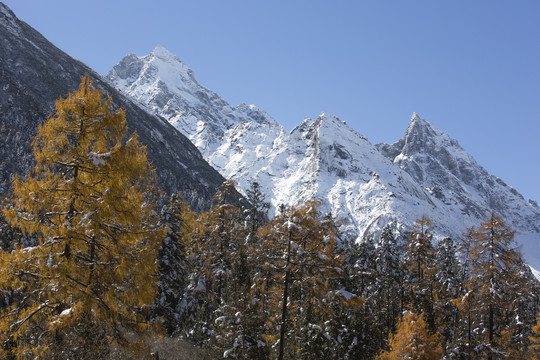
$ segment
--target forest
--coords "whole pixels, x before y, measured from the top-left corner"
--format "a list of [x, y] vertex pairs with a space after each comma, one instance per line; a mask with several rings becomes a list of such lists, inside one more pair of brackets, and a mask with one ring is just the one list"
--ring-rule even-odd
[[330, 214], [322, 213], [322, 204], [313, 200], [297, 206], [280, 206], [272, 218], [268, 215], [270, 207], [257, 183], [253, 183], [243, 202], [231, 181], [225, 181], [214, 197], [212, 207], [202, 214], [192, 211], [179, 194], [167, 198], [155, 185], [155, 173], [135, 132], [129, 135], [124, 114], [85, 76], [78, 89], [57, 101], [53, 112], [39, 128], [34, 143], [35, 168], [23, 178], [13, 177], [13, 192], [1, 199], [0, 232], [0, 357], [6, 359], [161, 359], [159, 352], [150, 346], [158, 338], [180, 338], [203, 350], [210, 358], [264, 359], [540, 359], [539, 284], [522, 258], [509, 225], [494, 213], [457, 239], [433, 240], [432, 221], [427, 217], [416, 220], [408, 234], [401, 234], [389, 223], [377, 237], [366, 237], [360, 242], [345, 237]]

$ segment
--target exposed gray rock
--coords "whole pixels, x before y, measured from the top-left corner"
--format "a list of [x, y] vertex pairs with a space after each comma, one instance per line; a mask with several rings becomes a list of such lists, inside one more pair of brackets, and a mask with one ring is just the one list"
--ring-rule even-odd
[[[129, 131], [137, 131], [142, 142], [147, 146], [149, 158], [156, 169], [160, 185], [167, 193], [182, 192], [192, 207], [198, 210], [208, 208], [212, 196], [223, 180], [219, 173], [206, 163], [198, 150], [189, 140], [166, 121], [156, 115], [151, 115], [106, 82], [90, 68], [58, 49], [32, 28], [18, 19], [5, 4], [0, 3], [0, 192], [9, 191], [11, 177], [16, 173], [23, 175], [31, 168], [33, 160], [31, 142], [36, 133], [37, 127], [51, 112], [56, 99], [77, 88], [82, 77], [86, 74], [108, 95], [113, 97], [114, 105], [125, 108]], [[136, 57], [132, 56], [125, 59], [129, 66], [125, 66], [123, 76], [129, 77], [136, 73], [138, 64]]]

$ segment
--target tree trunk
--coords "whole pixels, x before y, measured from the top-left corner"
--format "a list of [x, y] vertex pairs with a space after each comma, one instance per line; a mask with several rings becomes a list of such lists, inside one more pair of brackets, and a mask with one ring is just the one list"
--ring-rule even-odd
[[280, 332], [280, 336], [279, 351], [278, 360], [284, 360], [284, 345], [286, 329], [287, 306], [288, 292], [288, 288], [290, 276], [290, 272], [291, 271], [287, 270], [284, 283], [283, 301], [282, 310], [282, 315]]

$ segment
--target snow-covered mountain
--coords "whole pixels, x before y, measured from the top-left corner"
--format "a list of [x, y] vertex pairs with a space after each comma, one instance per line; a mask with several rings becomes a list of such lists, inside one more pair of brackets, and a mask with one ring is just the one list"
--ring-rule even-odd
[[221, 144], [224, 133], [229, 129], [240, 123], [253, 122], [263, 124], [276, 122], [267, 113], [255, 106], [242, 104], [236, 107], [230, 105], [218, 95], [201, 85], [195, 80], [193, 72], [177, 57], [161, 46], [157, 46], [150, 54], [141, 58], [131, 54], [122, 59], [109, 73], [107, 77], [116, 88], [126, 93], [147, 107], [151, 112], [161, 115], [191, 140], [207, 159]]
[[527, 202], [518, 192], [487, 172], [452, 139], [414, 113], [404, 138], [393, 144], [371, 144], [368, 140], [335, 116], [321, 114], [317, 120], [306, 119], [289, 133], [259, 107], [244, 104], [234, 107], [196, 81], [193, 73], [182, 61], [159, 45], [150, 55], [141, 57], [131, 54], [122, 59], [107, 75], [107, 79], [120, 90], [138, 101], [149, 110], [164, 117], [196, 144], [207, 161], [225, 177], [235, 180], [241, 190], [245, 191], [256, 180], [270, 199], [274, 209], [281, 204], [299, 204], [309, 199], [317, 199], [323, 202], [325, 209], [342, 222], [344, 230], [350, 235], [359, 239], [377, 233], [385, 225], [391, 222], [402, 233], [408, 230], [413, 222], [424, 215], [433, 219], [437, 236], [458, 238], [471, 226], [478, 224], [493, 211], [501, 216], [517, 230], [517, 236], [527, 260], [533, 267], [540, 268], [540, 211], [534, 203]]

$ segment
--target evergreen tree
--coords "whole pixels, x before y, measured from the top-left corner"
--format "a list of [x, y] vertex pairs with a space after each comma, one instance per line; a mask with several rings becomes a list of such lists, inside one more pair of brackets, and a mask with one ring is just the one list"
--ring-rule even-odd
[[332, 353], [333, 340], [329, 338], [329, 330], [324, 322], [331, 320], [331, 310], [327, 299], [330, 294], [329, 284], [336, 275], [336, 271], [341, 267], [341, 259], [335, 254], [336, 239], [331, 227], [321, 222], [317, 202], [310, 202], [303, 208], [283, 207], [278, 215], [262, 229], [262, 254], [265, 254], [263, 265], [273, 277], [270, 290], [273, 295], [270, 306], [272, 328], [279, 328], [279, 333], [271, 333], [266, 335], [267, 342], [276, 342], [278, 359], [311, 358], [320, 358]]
[[20, 294], [1, 311], [0, 336], [5, 345], [3, 357], [70, 358], [88, 359], [105, 358], [112, 346], [135, 352], [145, 350], [132, 334], [145, 334], [149, 327], [146, 310], [154, 299], [155, 291], [153, 276], [159, 238], [164, 234], [143, 190], [149, 188], [152, 171], [148, 164], [145, 147], [140, 144], [135, 133], [126, 139], [127, 129], [123, 110], [114, 110], [111, 99], [104, 99], [102, 92], [96, 89], [88, 77], [84, 77], [78, 90], [55, 102], [55, 111], [39, 129], [34, 142], [35, 167], [25, 180], [15, 179], [13, 183], [15, 198], [13, 208], [5, 211], [8, 221], [28, 234], [36, 234], [40, 240], [36, 246], [0, 254], [0, 288]]
[[418, 313], [423, 313], [426, 321], [431, 331], [435, 331], [434, 307], [434, 291], [433, 287], [434, 281], [434, 250], [431, 241], [432, 240], [431, 229], [432, 220], [425, 217], [422, 217], [413, 224], [414, 231], [406, 235], [409, 241], [407, 245], [403, 261], [403, 266], [406, 270], [405, 285], [405, 295], [412, 305], [412, 309]]
[[350, 245], [353, 249], [354, 263], [353, 267], [350, 272], [349, 275], [353, 284], [353, 292], [357, 295], [367, 298], [372, 296], [375, 290], [375, 284], [377, 279], [376, 256], [376, 250], [373, 238], [371, 237], [367, 237], [360, 243], [354, 243]]
[[[237, 199], [238, 194], [235, 189], [233, 181], [225, 181], [220, 187], [219, 191], [214, 195], [212, 208], [207, 212], [200, 215], [195, 226], [189, 248], [189, 260], [193, 269], [186, 295], [182, 305], [185, 321], [183, 325], [183, 335], [192, 342], [199, 346], [210, 344], [212, 334], [216, 335], [214, 328], [214, 320], [218, 316], [216, 312], [220, 306], [226, 306], [226, 290], [235, 259], [238, 255], [238, 244], [246, 238], [240, 210], [234, 203]], [[214, 344], [214, 350], [220, 352], [221, 346]]]
[[260, 227], [264, 225], [268, 220], [268, 211], [271, 205], [266, 200], [265, 195], [261, 191], [259, 183], [253, 182], [247, 192], [247, 199], [250, 205], [244, 212], [245, 224], [248, 232], [248, 236], [245, 242], [249, 244], [254, 242], [257, 243], [253, 238], [257, 236], [257, 233]]
[[401, 312], [402, 292], [402, 283], [403, 275], [400, 266], [400, 256], [397, 241], [392, 231], [391, 227], [388, 225], [383, 228], [378, 245], [376, 256], [377, 277], [376, 280], [376, 293], [373, 300], [378, 327], [378, 343], [381, 348], [387, 348], [386, 340], [389, 333], [395, 332], [395, 325]]
[[163, 320], [167, 335], [175, 335], [179, 331], [182, 324], [182, 312], [180, 307], [188, 282], [189, 270], [187, 262], [187, 249], [189, 241], [188, 237], [193, 231], [195, 215], [181, 199], [179, 195], [172, 195], [169, 200], [167, 205], [163, 207], [161, 216], [163, 224], [167, 226], [167, 234], [162, 242], [157, 259], [158, 269], [157, 297], [152, 307], [152, 312], [154, 317]]
[[530, 337], [533, 332], [533, 328], [536, 324], [536, 316], [538, 311], [539, 305], [540, 286], [538, 281], [532, 273], [528, 265], [519, 259], [517, 263], [507, 272], [508, 278], [505, 300], [507, 304], [504, 321], [505, 327], [501, 333], [503, 346], [508, 357], [512, 359], [531, 359], [533, 351], [529, 351], [531, 343]]
[[435, 259], [434, 276], [436, 281], [434, 285], [435, 297], [435, 318], [436, 326], [439, 332], [443, 337], [446, 350], [446, 343], [451, 343], [454, 334], [456, 330], [458, 315], [458, 309], [454, 300], [464, 295], [462, 291], [463, 285], [460, 280], [460, 269], [457, 257], [457, 250], [453, 240], [450, 238], [445, 238], [439, 242], [435, 252]]
[[256, 182], [248, 192], [248, 200], [252, 205], [245, 210], [239, 222], [243, 227], [238, 226], [233, 238], [234, 250], [230, 257], [230, 273], [224, 291], [223, 301], [216, 311], [214, 345], [218, 353], [222, 353], [224, 357], [230, 357], [242, 359], [267, 359], [269, 352], [269, 347], [263, 337], [266, 331], [267, 316], [265, 286], [262, 267], [259, 262], [259, 250], [261, 242], [258, 230], [267, 220], [268, 203], [264, 202], [264, 196], [260, 191]]
[[378, 345], [380, 342], [377, 338], [377, 332], [375, 331], [378, 327], [369, 302], [364, 298], [341, 289], [334, 292], [335, 296], [331, 297], [329, 302], [332, 306], [332, 311], [331, 328], [329, 333], [335, 344], [331, 355], [327, 355], [327, 358], [344, 359], [373, 359], [379, 349]]
[[268, 359], [270, 349], [263, 336], [267, 332], [268, 308], [267, 278], [269, 277], [260, 264], [260, 252], [261, 240], [259, 234], [259, 230], [268, 220], [269, 203], [265, 202], [265, 197], [260, 190], [259, 184], [255, 182], [247, 192], [247, 196], [250, 206], [244, 210], [242, 219], [244, 226], [243, 231], [237, 233], [237, 241], [235, 254], [231, 259], [231, 274], [225, 290], [225, 303], [216, 311], [217, 339], [221, 343], [219, 348], [223, 350], [223, 356], [245, 359]]

